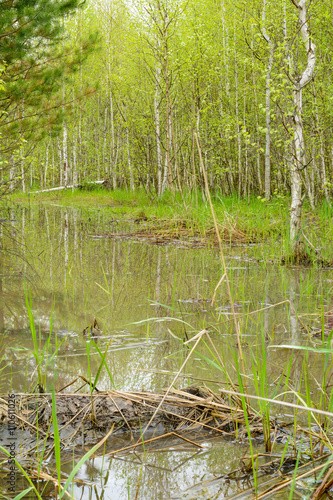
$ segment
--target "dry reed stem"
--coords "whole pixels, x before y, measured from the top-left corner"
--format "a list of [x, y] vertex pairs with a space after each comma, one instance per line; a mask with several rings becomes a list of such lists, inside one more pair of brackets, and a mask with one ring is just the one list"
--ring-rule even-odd
[[333, 472], [333, 465], [332, 465], [322, 480], [321, 484], [317, 487], [310, 499], [311, 500], [318, 500], [330, 486], [332, 482], [332, 478], [330, 481], [329, 479]]
[[216, 286], [214, 290], [213, 296], [211, 302], [211, 306], [213, 306], [215, 301], [216, 294], [218, 289], [222, 283], [226, 276], [224, 273], [223, 275]]
[[174, 378], [167, 391], [165, 395], [162, 399], [155, 411], [153, 415], [143, 431], [142, 436], [143, 437], [145, 433], [151, 424], [156, 415], [166, 398], [170, 391], [172, 387], [175, 383], [179, 376], [179, 375], [187, 363], [196, 347], [200, 341], [202, 337], [206, 332], [206, 330], [205, 329], [200, 332], [199, 333], [196, 337], [198, 337], [195, 343], [190, 352], [186, 358], [183, 364]]
[[[74, 384], [77, 380], [81, 378], [85, 383], [82, 387], [80, 388], [84, 387], [84, 385], [89, 385], [90, 387], [94, 385], [93, 384], [87, 380], [84, 376], [80, 375], [77, 377], [65, 386], [58, 390], [57, 393], [61, 393], [60, 392]], [[96, 386], [95, 388], [96, 392], [100, 392], [97, 388]]]
[[133, 439], [133, 435], [132, 430], [126, 418], [121, 410], [112, 396], [108, 393], [108, 396], [111, 400], [121, 415], [125, 422], [130, 432], [131, 438], [132, 441]]
[[223, 393], [245, 397], [247, 396], [248, 398], [263, 401], [282, 406], [291, 407], [289, 408], [298, 409], [304, 411], [308, 411], [333, 418], [333, 413], [328, 412], [323, 410], [319, 410], [314, 408], [299, 405], [282, 401], [262, 397], [253, 395], [230, 391], [225, 389], [221, 389], [221, 393]]
[[[263, 492], [259, 495], [251, 498], [250, 500], [262, 500], [275, 493], [283, 489], [287, 486], [293, 482], [293, 478], [288, 478], [282, 482], [277, 485], [277, 486]], [[323, 468], [327, 464], [320, 464], [322, 465], [316, 467], [305, 473], [300, 475], [295, 478], [295, 481], [298, 481], [313, 474]], [[308, 466], [308, 463], [297, 469], [299, 470], [306, 466]], [[332, 461], [329, 463], [333, 463]]]
[[[43, 479], [43, 480], [48, 482], [49, 481], [53, 483], [57, 492], [58, 488], [59, 490], [58, 480], [49, 474], [41, 470], [37, 471], [33, 469], [31, 472], [35, 475], [36, 479]], [[65, 492], [66, 496], [70, 499], [73, 500], [73, 498], [66, 490]]]
[[[226, 281], [227, 289], [232, 312], [237, 339], [237, 342], [240, 355], [240, 358], [243, 374], [245, 374], [245, 369], [243, 353], [241, 344], [240, 335], [237, 319], [235, 312], [228, 274], [224, 256], [224, 254], [220, 234], [218, 228], [216, 217], [210, 194], [208, 182], [204, 164], [202, 158], [201, 149], [199, 141], [198, 136], [195, 131], [194, 133], [197, 145], [202, 170], [205, 182], [206, 190], [214, 223], [216, 234], [218, 240], [221, 259]], [[246, 380], [243, 381], [246, 393], [247, 391], [247, 387]], [[247, 398], [247, 405], [249, 406], [249, 401]]]

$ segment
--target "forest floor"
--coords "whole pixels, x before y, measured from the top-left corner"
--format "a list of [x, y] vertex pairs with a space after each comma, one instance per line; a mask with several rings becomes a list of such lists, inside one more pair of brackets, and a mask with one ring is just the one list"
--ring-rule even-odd
[[[136, 223], [138, 228], [126, 234], [128, 236], [150, 238], [153, 243], [173, 242], [179, 240], [193, 239], [195, 245], [217, 244], [211, 211], [208, 202], [200, 192], [197, 199], [193, 193], [186, 193], [181, 196], [179, 192], [173, 196], [167, 192], [161, 199], [154, 198], [142, 190], [131, 192], [124, 190], [109, 191], [99, 187], [88, 191], [60, 191], [45, 193], [27, 194], [17, 193], [9, 196], [6, 200], [22, 204], [47, 204], [74, 207], [89, 211], [106, 211], [116, 219]], [[230, 245], [267, 243], [270, 247], [270, 258], [279, 260], [288, 253], [290, 247], [289, 234], [289, 217], [290, 197], [276, 194], [268, 203], [264, 198], [251, 196], [246, 199], [240, 199], [235, 195], [226, 197], [215, 193], [213, 197], [213, 204], [222, 240]], [[332, 209], [324, 202], [318, 204], [314, 213], [308, 204], [304, 201], [302, 223], [302, 237], [306, 250], [312, 261], [333, 262], [333, 226]]]

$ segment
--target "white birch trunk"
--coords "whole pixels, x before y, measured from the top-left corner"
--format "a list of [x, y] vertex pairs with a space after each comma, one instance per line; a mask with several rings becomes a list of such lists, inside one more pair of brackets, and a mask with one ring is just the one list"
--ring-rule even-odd
[[128, 166], [129, 170], [130, 182], [130, 190], [134, 191], [135, 189], [133, 171], [131, 161], [130, 149], [129, 134], [129, 130], [127, 118], [127, 110], [125, 110], [126, 128], [126, 136], [127, 154]]
[[103, 151], [102, 160], [104, 164], [104, 171], [106, 175], [107, 177], [109, 173], [109, 166], [107, 160], [106, 152], [107, 136], [107, 116], [108, 110], [107, 106], [105, 106], [104, 115], [104, 134], [103, 147]]
[[46, 150], [45, 162], [44, 179], [44, 185], [46, 188], [47, 184], [47, 176], [49, 161], [49, 143], [47, 143]]
[[63, 176], [64, 186], [66, 187], [68, 183], [68, 160], [67, 141], [67, 127], [65, 122], [64, 121], [63, 128]]
[[238, 71], [237, 60], [236, 47], [235, 50], [235, 101], [236, 123], [237, 142], [238, 148], [238, 193], [239, 197], [241, 196], [242, 178], [242, 166], [241, 143], [240, 120], [239, 114], [238, 99]]
[[266, 80], [266, 129], [265, 152], [265, 199], [268, 201], [271, 197], [271, 163], [270, 159], [271, 149], [271, 84], [271, 74], [273, 65], [274, 55], [274, 47], [270, 38], [267, 33], [265, 25], [266, 21], [266, 0], [264, 0], [263, 7], [263, 15], [262, 13], [263, 27], [262, 31], [265, 39], [269, 46], [269, 57], [267, 65]]
[[302, 117], [302, 92], [304, 87], [311, 82], [314, 73], [316, 58], [315, 52], [316, 48], [311, 39], [308, 25], [306, 0], [299, 0], [297, 5], [296, 0], [292, 0], [293, 4], [297, 7], [301, 34], [305, 47], [307, 55], [307, 65], [299, 79], [294, 81], [294, 90], [293, 94], [294, 104], [294, 121], [293, 125], [294, 131], [294, 159], [291, 169], [291, 194], [292, 196], [290, 214], [290, 238], [296, 258], [300, 252], [300, 239], [302, 203], [302, 190], [301, 169], [306, 168], [304, 135]]
[[24, 194], [26, 192], [25, 177], [25, 171], [23, 159], [21, 154], [21, 161], [20, 159], [21, 168], [21, 172], [22, 190]]
[[14, 184], [15, 174], [14, 159], [13, 155], [11, 155], [10, 166], [10, 176], [9, 191], [12, 192], [14, 191]]
[[74, 131], [73, 138], [73, 155], [72, 174], [73, 178], [72, 180], [73, 188], [72, 187], [73, 191], [77, 186], [78, 182], [77, 173], [77, 139]]
[[158, 190], [158, 196], [162, 195], [161, 194], [162, 188], [162, 156], [160, 134], [160, 112], [159, 105], [160, 95], [159, 91], [160, 81], [160, 69], [158, 64], [156, 61], [155, 70], [155, 95], [154, 100], [155, 122], [156, 145], [157, 163], [157, 168]]
[[318, 106], [316, 93], [314, 88], [315, 101], [316, 111], [316, 120], [317, 130], [320, 131], [320, 155], [321, 175], [321, 179], [324, 191], [325, 197], [326, 200], [329, 207], [331, 206], [327, 184], [326, 168], [325, 161], [325, 155], [324, 146], [323, 133], [320, 128], [320, 124]]
[[[167, 154], [165, 154], [165, 162], [164, 167], [163, 178], [161, 190], [161, 195], [163, 195], [165, 191], [167, 186], [168, 172], [168, 165]], [[333, 159], [333, 156], [332, 157]]]
[[116, 161], [117, 161], [116, 157], [115, 136], [114, 119], [113, 100], [112, 93], [110, 90], [110, 110], [111, 132], [111, 173], [113, 185], [113, 189], [116, 189], [117, 186], [115, 170], [116, 166]]

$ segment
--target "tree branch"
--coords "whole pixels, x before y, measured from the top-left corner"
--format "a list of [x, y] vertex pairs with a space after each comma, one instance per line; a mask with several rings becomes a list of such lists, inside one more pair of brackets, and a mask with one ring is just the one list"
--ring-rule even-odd
[[290, 0], [297, 9], [299, 9], [299, 6], [297, 2], [295, 1], [297, 0]]

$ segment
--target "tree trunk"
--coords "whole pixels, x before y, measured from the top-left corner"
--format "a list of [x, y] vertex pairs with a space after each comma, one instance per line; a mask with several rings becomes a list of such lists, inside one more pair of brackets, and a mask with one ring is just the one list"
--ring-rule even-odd
[[159, 90], [160, 84], [160, 68], [156, 60], [155, 71], [155, 95], [154, 100], [155, 122], [156, 144], [157, 166], [157, 181], [158, 187], [157, 191], [159, 196], [161, 196], [162, 190], [162, 153], [161, 149], [160, 128], [160, 107], [159, 109], [160, 94]]
[[299, 0], [298, 5], [295, 0], [291, 0], [297, 8], [301, 34], [307, 53], [307, 64], [301, 76], [294, 80], [294, 89], [293, 93], [294, 109], [293, 125], [294, 133], [293, 141], [294, 151], [294, 159], [291, 169], [291, 192], [290, 229], [290, 238], [294, 256], [298, 261], [301, 256], [301, 241], [300, 237], [301, 229], [302, 197], [302, 189], [301, 172], [303, 168], [306, 168], [304, 135], [302, 117], [302, 90], [312, 80], [314, 72], [316, 59], [315, 56], [315, 46], [310, 37], [307, 18], [306, 0]]
[[269, 46], [269, 58], [267, 66], [266, 79], [266, 130], [265, 153], [265, 199], [268, 201], [271, 197], [271, 164], [270, 160], [271, 136], [271, 109], [270, 111], [271, 103], [271, 74], [273, 65], [274, 55], [274, 47], [270, 38], [267, 33], [265, 26], [266, 16], [266, 0], [264, 0], [263, 7], [263, 13], [262, 17], [263, 21], [263, 35], [265, 39]]

